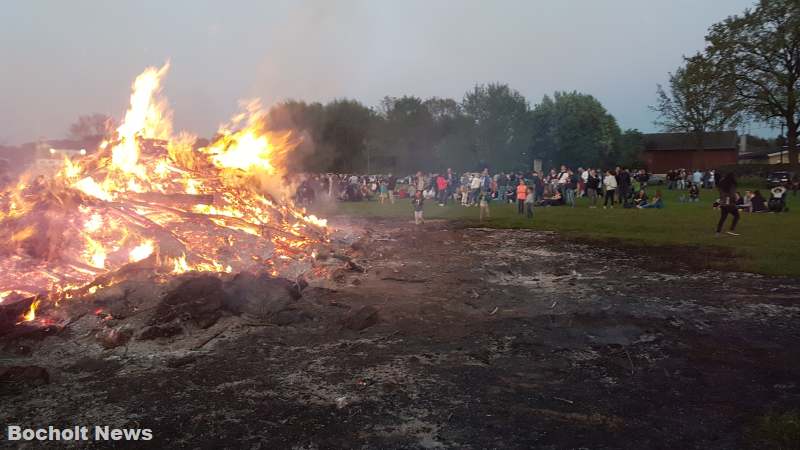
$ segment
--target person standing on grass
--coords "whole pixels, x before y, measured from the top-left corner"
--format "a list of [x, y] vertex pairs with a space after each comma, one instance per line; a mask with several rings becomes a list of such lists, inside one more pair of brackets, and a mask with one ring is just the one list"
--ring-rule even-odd
[[592, 169], [587, 171], [588, 175], [585, 183], [586, 189], [586, 193], [589, 199], [590, 203], [589, 208], [596, 208], [597, 202], [598, 194], [600, 183], [596, 170]]
[[413, 199], [412, 198], [412, 203], [414, 211], [414, 215], [415, 225], [424, 224], [423, 210], [424, 206], [424, 198], [422, 190], [417, 190]]
[[448, 191], [447, 180], [445, 176], [440, 174], [436, 179], [436, 184], [438, 200], [439, 206], [445, 206], [447, 201]]
[[534, 202], [542, 197], [543, 186], [543, 182], [537, 171], [533, 171], [531, 177], [531, 187], [530, 194], [532, 194], [534, 198], [533, 200]]
[[388, 197], [390, 202], [390, 204], [394, 204], [395, 198], [395, 193], [397, 182], [397, 178], [390, 173], [387, 180]]
[[385, 179], [381, 179], [379, 183], [379, 194], [380, 204], [384, 204], [385, 202], [389, 200], [388, 197], [389, 196], [388, 183]]
[[480, 191], [481, 185], [481, 177], [477, 174], [473, 174], [470, 183], [470, 194], [469, 205], [472, 206], [476, 205]]
[[567, 180], [564, 186], [565, 190], [566, 204], [571, 207], [575, 207], [576, 197], [576, 191], [578, 187], [578, 181], [579, 177], [569, 168], [567, 171]]
[[617, 167], [617, 188], [619, 199], [620, 204], [624, 203], [628, 198], [631, 193], [632, 181], [631, 175], [626, 168], [622, 167]]
[[527, 219], [532, 219], [534, 215], [534, 206], [536, 195], [534, 194], [535, 188], [530, 186], [524, 202], [526, 213]]
[[605, 210], [608, 206], [610, 200], [612, 210], [613, 209], [615, 192], [617, 188], [617, 180], [615, 175], [612, 170], [607, 171], [603, 181], [605, 190], [604, 208]]
[[459, 184], [459, 180], [455, 173], [453, 172], [452, 168], [448, 168], [446, 173], [447, 187], [447, 195], [448, 199], [454, 197], [454, 195], [457, 191], [457, 188]]
[[523, 179], [520, 179], [518, 185], [516, 189], [516, 196], [518, 207], [518, 214], [524, 214], [524, 204], [527, 194], [527, 187], [525, 184]]
[[586, 195], [586, 181], [588, 180], [589, 170], [588, 168], [586, 169], [579, 168], [578, 171], [579, 178], [579, 182], [578, 197], [582, 197]]
[[721, 180], [718, 185], [720, 197], [719, 204], [721, 215], [717, 225], [716, 232], [717, 236], [719, 236], [729, 213], [733, 217], [730, 229], [727, 234], [734, 236], [740, 235], [734, 232], [740, 217], [735, 201], [736, 190], [737, 184], [733, 173], [728, 173]]

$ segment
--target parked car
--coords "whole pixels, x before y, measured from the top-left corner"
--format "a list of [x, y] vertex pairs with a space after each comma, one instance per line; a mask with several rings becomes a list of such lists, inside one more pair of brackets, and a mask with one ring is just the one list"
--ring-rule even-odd
[[777, 186], [789, 186], [794, 175], [792, 172], [784, 171], [776, 171], [768, 174], [767, 179], [767, 184], [769, 188]]
[[650, 185], [661, 185], [665, 183], [666, 181], [666, 175], [662, 174], [651, 174], [649, 178], [648, 183]]

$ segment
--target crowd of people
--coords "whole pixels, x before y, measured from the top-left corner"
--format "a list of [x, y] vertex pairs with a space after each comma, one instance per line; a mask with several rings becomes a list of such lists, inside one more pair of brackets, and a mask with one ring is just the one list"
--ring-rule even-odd
[[[489, 169], [458, 174], [451, 169], [438, 173], [421, 173], [400, 177], [389, 175], [326, 174], [305, 176], [296, 188], [296, 201], [301, 204], [311, 204], [320, 196], [341, 201], [377, 200], [381, 203], [393, 203], [399, 199], [411, 199], [416, 224], [424, 222], [424, 205], [429, 202], [444, 206], [450, 204], [479, 208], [480, 221], [490, 217], [490, 202], [515, 203], [518, 214], [533, 218], [536, 207], [576, 206], [576, 199], [586, 197], [589, 208], [623, 208], [662, 209], [665, 204], [660, 188], [647, 192], [652, 176], [643, 169], [630, 170], [620, 166], [612, 169], [582, 168], [574, 169], [563, 165], [545, 172], [502, 172], [491, 174]], [[663, 180], [667, 189], [683, 191], [677, 200], [681, 202], [699, 202], [702, 190], [719, 188], [720, 193], [713, 207], [721, 209], [720, 229], [727, 215], [734, 216], [731, 234], [735, 228], [739, 211], [751, 212], [786, 211], [783, 187], [772, 189], [769, 201], [757, 190], [740, 192], [735, 189], [735, 178], [730, 173], [724, 181], [715, 170], [694, 170], [676, 169], [668, 172]]]
[[628, 208], [662, 208], [664, 204], [659, 190], [652, 197], [645, 193], [650, 175], [643, 169], [630, 171], [622, 167], [607, 170], [578, 168], [574, 170], [566, 166], [561, 166], [560, 170], [553, 169], [548, 172], [510, 173], [503, 172], [492, 174], [487, 170], [457, 174], [451, 168], [441, 173], [418, 173], [409, 176], [336, 174], [314, 175], [305, 178], [297, 187], [296, 200], [301, 204], [311, 204], [319, 193], [343, 201], [377, 200], [382, 203], [394, 203], [396, 199], [410, 198], [421, 213], [424, 202], [434, 202], [440, 206], [452, 203], [479, 208], [481, 219], [489, 217], [489, 203], [498, 201], [517, 205], [518, 213], [532, 217], [535, 206], [564, 206], [575, 207], [577, 198], [587, 197], [591, 208], [597, 208], [602, 203], [603, 208], [612, 208], [617, 205]]

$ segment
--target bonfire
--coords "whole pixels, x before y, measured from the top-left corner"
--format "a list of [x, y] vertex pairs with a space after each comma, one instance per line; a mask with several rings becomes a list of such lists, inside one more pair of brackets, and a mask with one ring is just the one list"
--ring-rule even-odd
[[186, 133], [173, 134], [170, 111], [161, 93], [161, 83], [168, 70], [168, 63], [160, 68], [150, 67], [135, 79], [129, 107], [118, 129], [101, 143], [97, 151], [76, 160], [65, 159], [63, 166], [54, 176], [24, 177], [14, 187], [0, 194], [0, 305], [23, 304], [17, 324], [48, 320], [45, 313], [63, 303], [108, 286], [131, 266], [144, 267], [166, 277], [187, 272], [265, 272], [275, 276], [298, 276], [299, 264], [313, 258], [316, 247], [327, 240], [326, 222], [297, 209], [280, 189], [283, 184], [285, 156], [297, 145], [290, 133], [276, 134], [265, 129], [265, 115], [257, 101], [245, 105], [243, 112], [221, 127], [211, 143], [202, 147], [195, 146], [196, 138]]

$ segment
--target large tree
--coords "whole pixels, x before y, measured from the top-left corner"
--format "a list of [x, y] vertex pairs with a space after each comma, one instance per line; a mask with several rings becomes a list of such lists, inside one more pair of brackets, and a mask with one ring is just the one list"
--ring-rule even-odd
[[566, 164], [573, 167], [582, 166], [592, 166], [616, 164], [619, 156], [618, 146], [620, 142], [621, 132], [616, 120], [593, 96], [576, 92], [556, 92], [553, 97], [545, 96], [541, 102], [535, 106], [532, 112], [533, 144], [533, 153], [550, 167], [560, 164]]
[[707, 52], [715, 64], [724, 71], [725, 75], [734, 85], [747, 111], [760, 120], [784, 124], [787, 130], [787, 144], [792, 165], [798, 167], [798, 130], [800, 126], [800, 0], [760, 0], [755, 8], [746, 10], [742, 15], [736, 15], [712, 26], [707, 37], [708, 45]]
[[733, 128], [739, 123], [741, 109], [735, 86], [724, 73], [724, 69], [702, 54], [698, 54], [684, 59], [684, 65], [669, 76], [669, 85], [667, 91], [659, 84], [657, 90], [658, 100], [656, 105], [651, 108], [660, 114], [655, 123], [670, 132], [686, 132], [694, 135], [699, 153], [700, 167], [707, 167], [704, 156], [705, 134], [709, 131], [720, 131]]
[[80, 116], [69, 128], [69, 138], [77, 140], [99, 140], [112, 134], [116, 127], [114, 120], [109, 116], [98, 113], [93, 114], [85, 115]]
[[464, 114], [462, 106], [453, 99], [433, 97], [428, 99], [424, 102], [434, 120], [435, 142], [434, 153], [439, 164], [439, 169], [452, 168], [459, 171], [475, 169], [475, 163], [479, 158], [475, 150], [473, 130], [474, 132], [474, 121]]
[[384, 119], [377, 137], [380, 149], [379, 155], [383, 157], [376, 162], [393, 161], [396, 169], [408, 172], [433, 169], [437, 164], [436, 157], [434, 150], [437, 139], [436, 123], [431, 111], [420, 98], [411, 96], [385, 97], [381, 104], [382, 115]]
[[528, 166], [528, 158], [526, 154], [530, 146], [531, 126], [527, 100], [517, 91], [504, 84], [491, 83], [486, 85], [478, 85], [466, 94], [462, 102], [462, 107], [465, 114], [472, 122], [474, 129], [472, 134], [475, 153], [480, 160], [497, 169], [520, 169]]
[[325, 152], [330, 152], [331, 158], [330, 170], [340, 173], [348, 173], [370, 170], [367, 151], [373, 147], [372, 138], [378, 117], [375, 111], [354, 100], [340, 99], [325, 105], [325, 121], [322, 129], [321, 140]]

